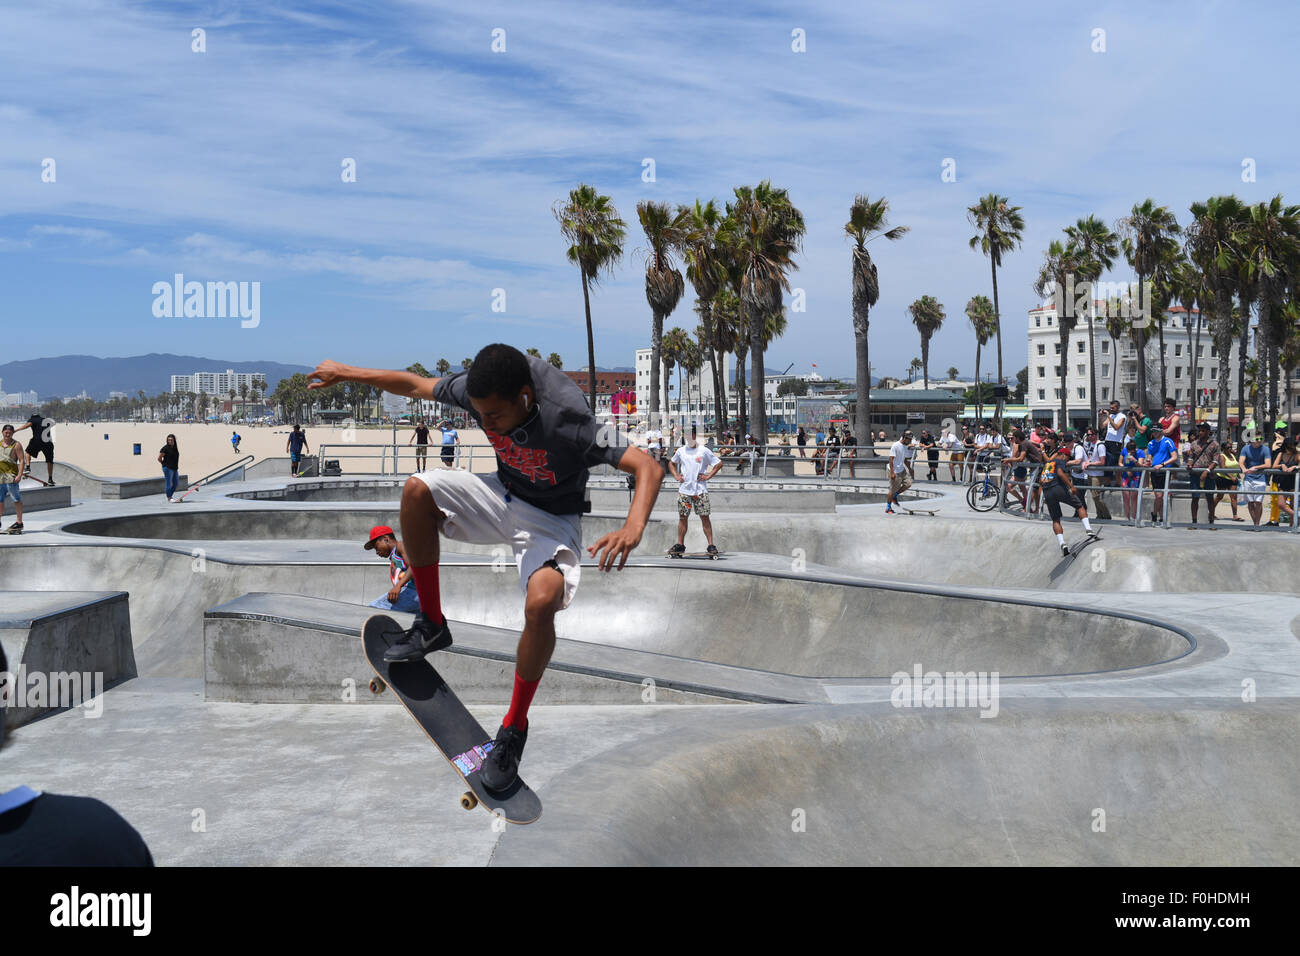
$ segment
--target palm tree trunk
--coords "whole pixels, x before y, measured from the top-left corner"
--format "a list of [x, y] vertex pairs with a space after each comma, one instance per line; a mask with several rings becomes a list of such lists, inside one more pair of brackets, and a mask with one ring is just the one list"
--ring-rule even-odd
[[975, 402], [977, 410], [977, 420], [983, 420], [982, 401], [982, 392], [980, 380], [981, 352], [981, 348], [978, 336], [977, 337], [977, 346], [975, 368], [976, 372], [975, 381]]
[[1069, 333], [1064, 326], [1059, 326], [1062, 330], [1059, 334], [1061, 345], [1061, 364], [1060, 368], [1061, 396], [1061, 415], [1058, 427], [1062, 432], [1069, 427], [1067, 410], [1068, 402], [1068, 394], [1066, 388], [1066, 382], [1068, 357], [1068, 337]]
[[857, 374], [857, 419], [854, 433], [858, 440], [859, 447], [865, 444], [869, 448], [873, 448], [871, 441], [863, 442], [864, 428], [868, 434], [871, 430], [870, 407], [870, 380], [869, 343], [867, 332], [867, 323], [864, 318], [862, 334], [855, 336], [855, 343]]
[[582, 283], [583, 287], [589, 364], [589, 396], [591, 412], [595, 415], [596, 405], [596, 388], [593, 329], [589, 297], [588, 278], [584, 271], [582, 275]]
[[923, 334], [921, 340], [922, 357], [923, 379], [924, 387], [928, 392], [928, 353], [929, 337]]
[[1090, 394], [1090, 422], [1094, 424], [1098, 421], [1098, 407], [1095, 350], [1095, 338], [1094, 331], [1096, 315], [1096, 305], [1090, 305], [1088, 320], [1088, 335], [1090, 378], [1089, 390]]
[[[996, 273], [996, 266], [991, 255], [990, 262], [992, 272], [993, 300], [997, 333], [998, 369], [998, 384], [1004, 384], [1001, 326], [1001, 322]], [[979, 382], [977, 377], [976, 386], [978, 394]]]
[[1191, 360], [1191, 388], [1192, 402], [1191, 402], [1193, 425], [1195, 427], [1198, 414], [1200, 393], [1197, 382], [1198, 360], [1201, 318], [1198, 312], [1194, 329]]
[[750, 319], [750, 351], [752, 359], [751, 366], [752, 371], [749, 385], [751, 414], [754, 419], [749, 430], [760, 445], [766, 445], [766, 414], [764, 390], [765, 380], [763, 359], [764, 353], [763, 333], [764, 317], [760, 310], [755, 309]]
[[1120, 355], [1118, 349], [1118, 340], [1114, 335], [1110, 335], [1112, 346], [1112, 356], [1113, 360], [1112, 369], [1112, 386], [1110, 394], [1112, 399], [1118, 399], [1117, 382], [1118, 370], [1120, 363]]
[[743, 434], [748, 431], [747, 426], [747, 395], [745, 367], [745, 356], [738, 353], [737, 358], [735, 390], [737, 394], [738, 407], [737, 430]]
[[[1137, 380], [1136, 385], [1137, 401], [1142, 412], [1146, 412], [1150, 407], [1149, 399], [1146, 388], [1145, 351], [1146, 343], [1145, 326], [1135, 325], [1133, 329], [1134, 341], [1137, 352]], [[1150, 296], [1147, 294], [1143, 309], [1145, 321], [1150, 323], [1152, 310]], [[1143, 275], [1138, 272], [1138, 294], [1140, 302], [1144, 294], [1145, 284]]]
[[659, 388], [660, 378], [661, 344], [664, 316], [657, 312], [652, 312], [652, 351], [650, 364], [651, 368], [649, 421], [651, 430], [655, 429], [661, 421], [659, 404], [660, 400]]
[[1160, 394], [1161, 401], [1168, 394], [1167, 385], [1167, 375], [1164, 336], [1164, 328], [1165, 322], [1163, 314], [1160, 318], [1158, 327], [1159, 343], [1160, 377], [1161, 386], [1160, 389]]

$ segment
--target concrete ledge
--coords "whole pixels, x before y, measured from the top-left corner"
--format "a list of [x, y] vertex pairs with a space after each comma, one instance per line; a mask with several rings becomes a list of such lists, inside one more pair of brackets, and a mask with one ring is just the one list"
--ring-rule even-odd
[[[24, 487], [20, 489], [24, 514], [32, 512], [65, 508], [71, 508], [72, 490], [68, 485], [57, 485], [53, 487]], [[5, 518], [9, 519], [17, 513], [12, 499], [5, 502]]]
[[[65, 486], [69, 488], [72, 496], [82, 499], [120, 500], [157, 494], [162, 495], [165, 491], [165, 478], [161, 473], [156, 477], [137, 479], [94, 475], [76, 466], [57, 461], [54, 465], [55, 479], [60, 487]], [[188, 476], [181, 473], [178, 477], [178, 490], [188, 489]]]
[[5, 696], [7, 726], [15, 728], [45, 715], [93, 699], [101, 691], [137, 675], [131, 636], [128, 596], [126, 592], [46, 592], [0, 591], [0, 637], [12, 676], [12, 687], [7, 682]]
[[[364, 621], [377, 611], [368, 607], [288, 594], [252, 593], [205, 612], [205, 699], [265, 703], [298, 702], [333, 703], [368, 702], [395, 703], [391, 694], [373, 698], [366, 688], [373, 673], [361, 651], [359, 633]], [[561, 639], [536, 699], [538, 703], [565, 704], [712, 703], [826, 701], [819, 681]], [[435, 666], [467, 704], [509, 704], [518, 632], [452, 620], [453, 647], [436, 655]], [[408, 625], [412, 615], [393, 613], [394, 619]]]

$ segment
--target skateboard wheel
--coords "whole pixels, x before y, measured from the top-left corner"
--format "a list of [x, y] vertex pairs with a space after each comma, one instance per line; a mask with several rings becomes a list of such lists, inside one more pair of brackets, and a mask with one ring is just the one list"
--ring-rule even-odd
[[377, 695], [384, 693], [388, 687], [383, 680], [377, 677], [371, 679], [369, 683], [369, 689], [372, 694]]
[[460, 799], [461, 807], [466, 810], [473, 810], [478, 804], [478, 797], [472, 792], [465, 792]]

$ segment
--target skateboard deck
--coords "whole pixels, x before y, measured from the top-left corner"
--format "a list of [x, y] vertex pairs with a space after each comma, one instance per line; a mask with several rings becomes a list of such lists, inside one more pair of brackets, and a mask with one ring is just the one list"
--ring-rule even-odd
[[899, 508], [904, 512], [910, 515], [914, 515], [925, 514], [931, 516], [935, 516], [938, 512], [935, 510], [920, 508], [912, 509], [900, 505]]
[[670, 551], [665, 553], [670, 557], [676, 559], [680, 559], [684, 558], [691, 559], [708, 559], [715, 560], [721, 557], [725, 553], [721, 552], [714, 554], [707, 552], [690, 552], [674, 553]]
[[1069, 554], [1065, 555], [1050, 574], [1050, 579], [1054, 580], [1061, 576], [1077, 556], [1090, 544], [1101, 539], [1100, 534], [1094, 537], [1090, 536], [1070, 546]]
[[491, 792], [481, 780], [479, 770], [493, 745], [493, 738], [469, 712], [427, 659], [405, 662], [385, 662], [383, 656], [388, 647], [402, 637], [403, 628], [388, 615], [376, 614], [366, 621], [362, 633], [365, 654], [377, 677], [370, 682], [370, 692], [378, 694], [390, 687], [407, 710], [425, 732], [438, 750], [470, 789], [461, 796], [461, 806], [468, 811], [479, 805], [511, 823], [526, 824], [536, 821], [541, 815], [542, 805], [536, 794], [520, 778], [504, 793]]

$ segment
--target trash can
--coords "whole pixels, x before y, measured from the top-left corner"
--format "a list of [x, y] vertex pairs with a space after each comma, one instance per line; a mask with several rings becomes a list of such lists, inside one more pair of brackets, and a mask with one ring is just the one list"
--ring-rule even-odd
[[133, 443], [133, 455], [138, 456], [141, 454], [141, 443]]

